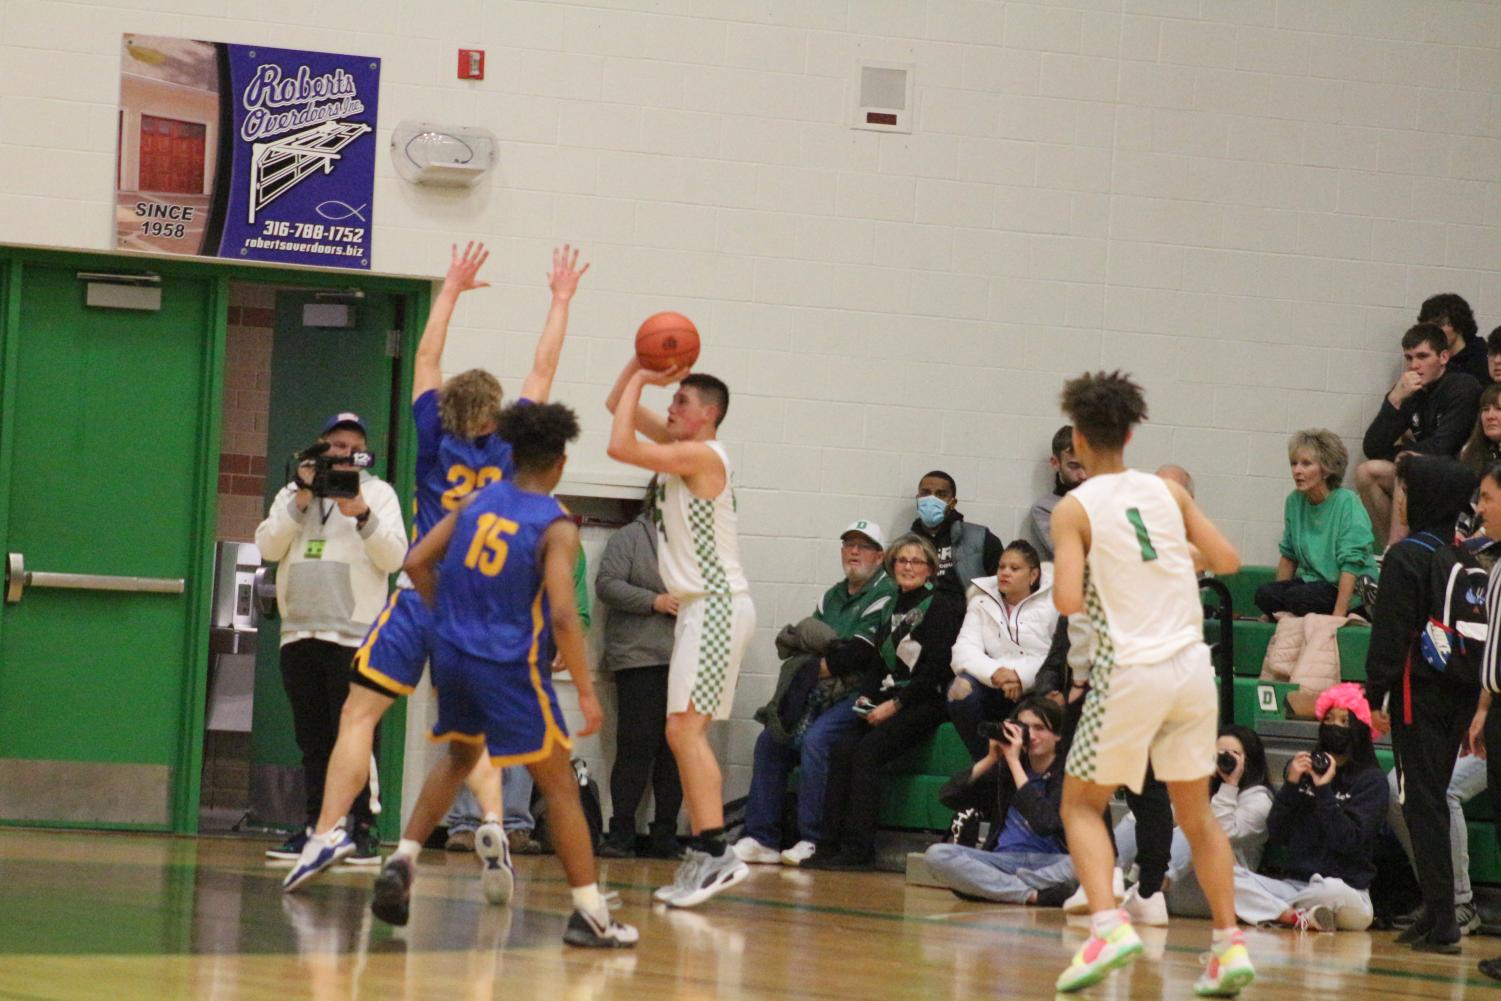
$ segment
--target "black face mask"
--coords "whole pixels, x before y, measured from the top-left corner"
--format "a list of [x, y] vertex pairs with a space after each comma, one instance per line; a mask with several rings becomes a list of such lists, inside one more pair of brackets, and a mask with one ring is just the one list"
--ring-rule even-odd
[[1350, 752], [1353, 741], [1353, 735], [1350, 727], [1329, 723], [1322, 723], [1319, 728], [1318, 735], [1318, 742], [1319, 748], [1332, 755], [1344, 755]]

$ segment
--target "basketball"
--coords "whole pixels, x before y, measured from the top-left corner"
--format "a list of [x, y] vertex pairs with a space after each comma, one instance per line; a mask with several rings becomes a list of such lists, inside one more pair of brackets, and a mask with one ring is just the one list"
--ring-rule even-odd
[[639, 328], [635, 340], [635, 348], [638, 361], [645, 368], [658, 371], [664, 371], [680, 367], [691, 367], [699, 357], [700, 343], [698, 331], [692, 321], [680, 313], [667, 311], [654, 314], [646, 319]]

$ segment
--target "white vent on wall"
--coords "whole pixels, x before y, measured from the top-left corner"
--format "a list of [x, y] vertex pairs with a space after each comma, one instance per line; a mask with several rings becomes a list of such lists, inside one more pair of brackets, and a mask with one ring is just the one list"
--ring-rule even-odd
[[854, 128], [887, 132], [910, 133], [912, 129], [913, 105], [913, 65], [909, 63], [893, 63], [861, 60], [856, 65], [856, 80], [853, 90], [855, 97], [851, 124]]

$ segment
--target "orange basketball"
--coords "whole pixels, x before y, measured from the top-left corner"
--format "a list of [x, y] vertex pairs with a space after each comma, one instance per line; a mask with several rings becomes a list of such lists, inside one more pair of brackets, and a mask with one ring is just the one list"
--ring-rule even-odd
[[690, 319], [680, 313], [667, 311], [654, 314], [646, 319], [638, 329], [635, 341], [637, 359], [644, 368], [660, 371], [692, 366], [699, 356], [700, 340], [697, 328]]

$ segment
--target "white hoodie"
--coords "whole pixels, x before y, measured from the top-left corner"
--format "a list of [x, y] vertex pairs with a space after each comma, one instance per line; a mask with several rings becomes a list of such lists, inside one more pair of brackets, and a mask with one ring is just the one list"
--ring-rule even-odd
[[1001, 596], [995, 576], [976, 578], [971, 582], [964, 622], [952, 651], [952, 668], [989, 687], [995, 687], [991, 678], [998, 668], [1005, 667], [1017, 672], [1024, 691], [1030, 691], [1051, 646], [1059, 616], [1051, 601], [1052, 563], [1042, 563], [1039, 588], [1008, 611]]

